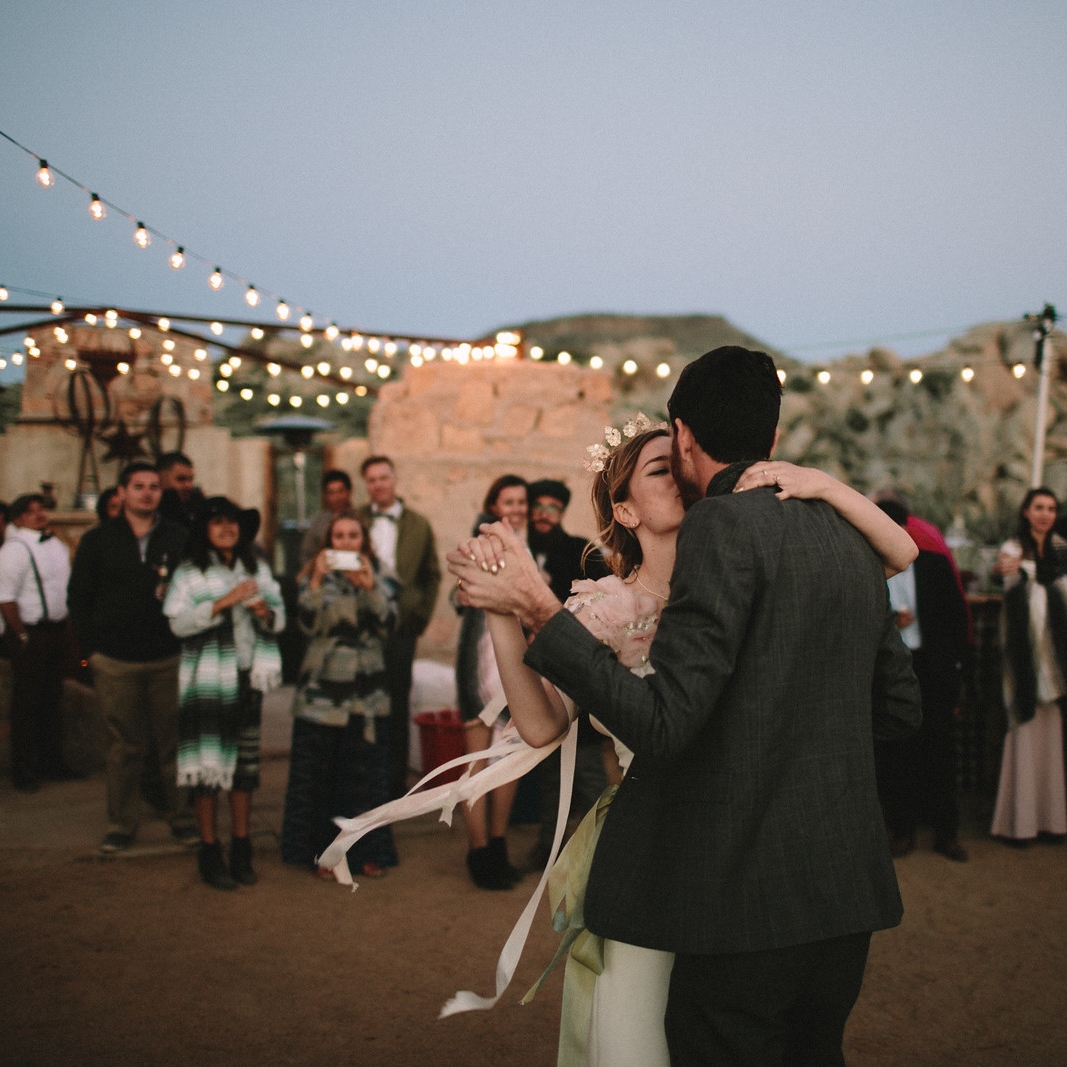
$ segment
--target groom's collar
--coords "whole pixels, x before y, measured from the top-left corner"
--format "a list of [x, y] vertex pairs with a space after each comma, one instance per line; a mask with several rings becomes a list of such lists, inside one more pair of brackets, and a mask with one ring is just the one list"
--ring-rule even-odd
[[706, 493], [706, 498], [731, 493], [745, 470], [756, 462], [756, 460], [742, 460], [729, 465], [718, 472], [709, 482]]

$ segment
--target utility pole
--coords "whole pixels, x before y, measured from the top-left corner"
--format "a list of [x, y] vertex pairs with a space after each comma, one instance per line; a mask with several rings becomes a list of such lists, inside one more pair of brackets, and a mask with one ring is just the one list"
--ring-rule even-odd
[[1050, 334], [1057, 319], [1056, 308], [1052, 305], [1047, 303], [1040, 314], [1025, 314], [1024, 320], [1035, 323], [1033, 333], [1035, 341], [1035, 367], [1039, 373], [1036, 423], [1031, 482], [1031, 488], [1041, 486], [1043, 477], [1044, 456], [1048, 399], [1051, 365], [1048, 348]]

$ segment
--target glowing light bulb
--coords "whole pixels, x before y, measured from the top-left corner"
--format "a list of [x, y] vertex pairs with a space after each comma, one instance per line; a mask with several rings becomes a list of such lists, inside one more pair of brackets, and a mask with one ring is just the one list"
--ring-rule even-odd
[[412, 357], [421, 356], [422, 352], [422, 346], [417, 342], [409, 345], [409, 353]]
[[377, 338], [372, 338], [367, 341], [367, 350], [373, 353], [377, 353], [381, 347], [381, 341]]
[[200, 376], [200, 372], [199, 368], [193, 367], [188, 370], [187, 374], [190, 380], [198, 380]]
[[399, 348], [395, 342], [391, 340], [385, 343], [384, 349], [385, 353], [388, 357], [393, 357]]
[[0, 286], [0, 301], [7, 301], [9, 298], [9, 291], [5, 286]]
[[61, 299], [57, 297], [51, 304], [50, 307], [51, 312], [55, 315], [60, 315], [64, 310], [64, 305]]
[[28, 335], [23, 338], [23, 344], [28, 348], [35, 347], [36, 343], [35, 338], [32, 336]]
[[422, 366], [424, 361], [420, 355], [412, 355], [410, 361], [412, 366], [417, 368]]
[[96, 315], [92, 313], [87, 313], [84, 318], [84, 321], [90, 325], [95, 325], [98, 320]]
[[65, 368], [69, 371], [74, 371], [77, 366], [76, 360], [72, 358], [68, 358], [64, 363]]
[[157, 320], [157, 328], [162, 332], [169, 332], [171, 324], [169, 318], [162, 317]]
[[331, 398], [326, 394], [319, 394], [316, 398], [316, 402], [323, 408], [327, 407], [330, 403]]
[[961, 371], [961, 377], [964, 382], [969, 382], [973, 380], [975, 374], [974, 370], [970, 366], [966, 366]]
[[300, 372], [301, 376], [306, 379], [310, 379], [314, 374], [314, 368], [309, 365], [301, 366]]
[[227, 392], [229, 389], [229, 382], [224, 379], [219, 379], [216, 383], [216, 388], [221, 392]]
[[353, 373], [352, 368], [347, 366], [340, 367], [339, 373], [342, 378], [346, 380], [350, 379]]
[[210, 331], [216, 336], [220, 336], [223, 332], [224, 328], [221, 322], [214, 321], [210, 325]]
[[308, 333], [301, 334], [300, 341], [302, 347], [309, 349], [314, 343], [313, 337]]
[[91, 201], [89, 207], [89, 213], [92, 218], [96, 220], [101, 220], [106, 218], [106, 209], [103, 203], [95, 193], [91, 193]]
[[203, 361], [207, 359], [208, 354], [206, 349], [202, 348], [197, 348], [194, 352], [194, 358], [198, 361]]
[[368, 394], [368, 390], [366, 386], [362, 385], [358, 385], [354, 390], [356, 395], [360, 397], [364, 397]]
[[336, 402], [341, 405], [347, 404], [349, 400], [349, 395], [346, 393], [337, 393], [335, 397]]
[[299, 396], [290, 397], [290, 405], [295, 408], [298, 408], [302, 406], [302, 398]]
[[823, 370], [817, 373], [817, 379], [819, 383], [824, 385], [829, 383], [831, 379], [830, 371]]
[[1025, 375], [1026, 371], [1025, 365], [1021, 363], [1018, 363], [1013, 366], [1012, 371], [1013, 374], [1016, 379], [1020, 379]]
[[133, 327], [129, 329], [128, 333], [131, 338], [135, 340], [140, 338], [142, 335], [142, 330], [138, 327]]
[[160, 356], [160, 362], [165, 366], [169, 366], [173, 364], [174, 357], [169, 353], [165, 353]]
[[209, 285], [212, 290], [217, 291], [221, 290], [224, 285], [224, 279], [219, 267], [216, 267], [210, 276], [208, 282]]
[[[629, 359], [622, 364], [622, 371], [628, 375], [632, 375], [636, 373], [638, 369], [636, 361]], [[560, 353], [559, 362], [563, 362], [562, 357], [565, 353]]]
[[149, 247], [151, 240], [149, 233], [143, 222], [138, 221], [134, 237], [135, 243], [142, 249]]
[[317, 364], [317, 369], [320, 375], [325, 376], [329, 374], [332, 368], [329, 362], [323, 361]]
[[168, 338], [163, 341], [162, 346], [165, 351], [170, 352], [174, 350], [176, 343], [173, 339]]
[[233, 367], [227, 363], [222, 363], [218, 369], [220, 375], [227, 378], [231, 376], [233, 372]]
[[266, 368], [268, 373], [272, 377], [277, 377], [281, 372], [281, 366], [276, 363], [268, 363]]
[[309, 332], [313, 327], [313, 320], [311, 315], [305, 313], [300, 319], [299, 324], [302, 331]]
[[252, 338], [256, 340], [261, 340], [265, 335], [263, 329], [258, 327], [254, 327], [250, 332]]
[[530, 350], [530, 357], [534, 360], [541, 360], [544, 355], [544, 349], [540, 346], [533, 346]]
[[872, 370], [866, 369], [860, 375], [862, 383], [869, 386], [874, 378], [874, 374]]
[[787, 376], [785, 371], [781, 369], [777, 370], [777, 374], [780, 384], [784, 386]]
[[289, 306], [286, 304], [284, 300], [280, 300], [276, 308], [276, 315], [278, 319], [284, 321], [289, 318], [290, 312]]
[[590, 360], [590, 367], [595, 370], [599, 370], [603, 368], [603, 359], [599, 356], [593, 356]]
[[351, 333], [351, 339], [352, 345], [354, 349], [358, 350], [364, 345], [364, 338], [359, 333]]
[[47, 161], [43, 159], [39, 159], [39, 168], [36, 175], [37, 182], [44, 188], [51, 188], [55, 183], [55, 179], [53, 174], [47, 165]]
[[326, 339], [332, 342], [332, 341], [336, 340], [339, 335], [339, 330], [335, 323], [331, 323], [324, 332]]
[[513, 331], [502, 331], [497, 333], [495, 340], [501, 344], [513, 346], [517, 346], [521, 340], [521, 335]]
[[169, 368], [169, 372], [172, 376], [177, 377], [181, 375], [182, 371], [181, 367], [175, 363]]
[[656, 372], [657, 377], [664, 379], [670, 376], [671, 370], [670, 366], [667, 362], [662, 362], [657, 365]]
[[251, 388], [246, 387], [241, 389], [239, 394], [242, 400], [247, 401], [251, 400], [254, 394]]
[[12, 364], [16, 366], [21, 366], [23, 363], [23, 354], [20, 352], [16, 352], [12, 355], [11, 360]]
[[[562, 350], [557, 357], [557, 362], [561, 365], [569, 365], [572, 359], [571, 353]], [[627, 365], [624, 364], [623, 368], [628, 374], [636, 372], [636, 364], [631, 360], [626, 362], [633, 365], [633, 370], [627, 370]]]
[[125, 362], [120, 362], [116, 365], [116, 369], [120, 375], [124, 375], [128, 374], [130, 370], [129, 364]]
[[240, 356], [236, 355], [231, 355], [228, 361], [230, 365], [236, 369], [240, 367], [242, 362]]
[[378, 361], [372, 358], [368, 358], [364, 364], [366, 370], [370, 373], [375, 373], [379, 367]]
[[254, 286], [249, 285], [245, 295], [245, 302], [250, 307], [256, 307], [260, 301], [260, 297]]
[[909, 379], [913, 384], [917, 384], [922, 380], [923, 374], [921, 370], [916, 368], [909, 372]]
[[272, 406], [279, 406], [281, 399], [278, 393], [272, 393], [267, 395], [266, 399], [268, 404]]
[[172, 269], [179, 270], [185, 265], [185, 261], [184, 250], [182, 246], [178, 246], [176, 250], [169, 256], [169, 263]]

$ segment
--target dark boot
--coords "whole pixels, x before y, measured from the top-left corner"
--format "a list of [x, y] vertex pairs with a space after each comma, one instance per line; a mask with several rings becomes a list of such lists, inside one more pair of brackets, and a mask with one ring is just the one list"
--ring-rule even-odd
[[237, 883], [227, 870], [220, 842], [201, 843], [198, 854], [198, 866], [201, 879], [208, 885], [221, 890], [233, 890], [237, 888]]
[[507, 890], [512, 888], [513, 884], [503, 871], [500, 870], [494, 865], [489, 846], [470, 850], [467, 856], [467, 864], [470, 875], [476, 886], [483, 889], [494, 890]]
[[230, 851], [230, 872], [233, 878], [242, 885], [254, 885], [258, 880], [251, 866], [252, 852], [250, 837], [234, 837], [231, 842]]
[[506, 841], [505, 837], [492, 837], [489, 841], [488, 848], [494, 868], [502, 873], [512, 885], [518, 884], [522, 879], [522, 872], [510, 864], [508, 854]]

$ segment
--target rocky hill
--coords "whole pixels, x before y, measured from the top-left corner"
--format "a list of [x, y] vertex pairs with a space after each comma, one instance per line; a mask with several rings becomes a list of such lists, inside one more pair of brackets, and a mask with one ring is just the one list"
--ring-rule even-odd
[[[942, 349], [907, 361], [884, 347], [818, 365], [785, 358], [720, 316], [632, 316], [591, 314], [520, 324], [528, 343], [542, 345], [548, 358], [564, 348], [583, 361], [597, 355], [614, 378], [617, 416], [638, 409], [662, 416], [678, 369], [684, 362], [717, 345], [737, 343], [770, 351], [786, 374], [780, 457], [829, 469], [867, 493], [892, 485], [905, 495], [914, 511], [976, 543], [994, 543], [1012, 530], [1018, 505], [1030, 482], [1036, 420], [1038, 375], [1034, 366], [1034, 341], [1027, 323], [994, 323], [977, 326]], [[1043, 481], [1067, 501], [1067, 336], [1055, 334], [1053, 342]], [[673, 373], [661, 379], [655, 369], [665, 361]], [[638, 365], [629, 375], [621, 367], [628, 358]]]

